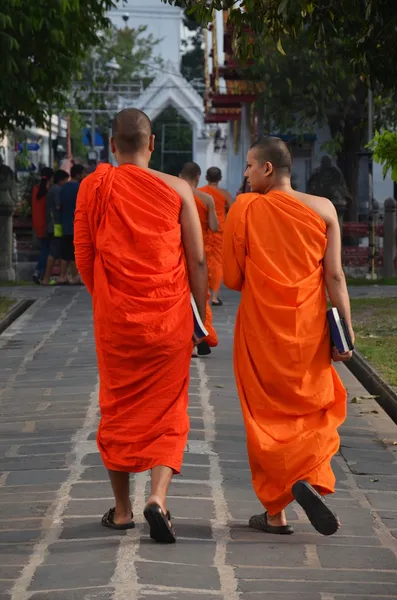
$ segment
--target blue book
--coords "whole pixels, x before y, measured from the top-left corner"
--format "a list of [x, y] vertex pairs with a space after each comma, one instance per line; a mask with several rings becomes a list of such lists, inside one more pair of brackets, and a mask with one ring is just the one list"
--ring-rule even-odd
[[208, 336], [208, 332], [205, 327], [201, 319], [196, 303], [192, 294], [191, 295], [191, 303], [194, 320], [194, 333], [197, 338], [201, 339]]
[[336, 347], [339, 353], [342, 354], [354, 350], [354, 348], [348, 327], [344, 318], [340, 317], [338, 310], [336, 308], [332, 308], [326, 312], [329, 324], [332, 344]]

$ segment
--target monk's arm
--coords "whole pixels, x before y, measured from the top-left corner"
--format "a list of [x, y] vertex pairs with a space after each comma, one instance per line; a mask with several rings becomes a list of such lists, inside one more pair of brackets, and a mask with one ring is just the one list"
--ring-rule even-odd
[[187, 184], [179, 187], [178, 192], [182, 199], [182, 207], [180, 219], [182, 234], [182, 238], [187, 266], [190, 288], [194, 298], [201, 317], [204, 322], [206, 313], [206, 306], [208, 287], [208, 277], [202, 230], [195, 202], [191, 188]]
[[226, 205], [225, 210], [226, 208], [226, 214], [229, 211], [234, 201], [234, 199], [232, 195], [227, 190], [223, 189], [222, 191], [225, 197], [226, 201]]
[[338, 309], [339, 314], [345, 319], [354, 341], [354, 336], [352, 324], [350, 301], [347, 288], [346, 280], [342, 265], [341, 251], [341, 235], [340, 228], [336, 211], [331, 202], [329, 202], [326, 218], [327, 226], [327, 247], [324, 259], [324, 273], [325, 283], [332, 306]]
[[76, 266], [83, 281], [92, 296], [94, 287], [94, 266], [95, 252], [91, 237], [89, 225], [88, 216], [85, 205], [84, 198], [79, 192], [75, 214], [74, 227], [74, 236], [75, 252]]
[[240, 215], [237, 211], [237, 206], [233, 205], [226, 220], [223, 238], [223, 277], [225, 285], [229, 288], [237, 291], [241, 291], [244, 281], [246, 252], [245, 252], [244, 227], [240, 220]]
[[211, 202], [209, 202], [208, 207], [208, 223], [209, 229], [213, 232], [217, 232], [219, 228], [219, 223], [218, 218], [216, 212], [215, 205], [213, 200], [211, 197]]

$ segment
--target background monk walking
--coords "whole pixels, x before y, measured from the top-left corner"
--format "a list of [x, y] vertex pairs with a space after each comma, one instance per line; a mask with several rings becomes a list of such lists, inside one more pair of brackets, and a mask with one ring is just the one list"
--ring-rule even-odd
[[[196, 189], [201, 175], [201, 170], [198, 164], [191, 162], [184, 165], [180, 174], [180, 178], [187, 182], [192, 189], [200, 220], [208, 268], [209, 271], [209, 258], [211, 250], [211, 244], [210, 235], [218, 230], [219, 224], [216, 212], [214, 200], [212, 196]], [[216, 347], [218, 344], [218, 337], [212, 321], [212, 311], [210, 305], [210, 294], [208, 290], [205, 323], [204, 323], [209, 335], [197, 345], [197, 356], [204, 356], [211, 353], [211, 347]]]
[[208, 184], [198, 189], [209, 194], [213, 197], [215, 204], [215, 208], [219, 224], [218, 230], [214, 232], [209, 231], [209, 252], [207, 258], [209, 265], [209, 286], [212, 293], [212, 306], [222, 306], [222, 302], [219, 296], [220, 289], [223, 277], [223, 260], [222, 256], [223, 236], [226, 214], [230, 208], [233, 202], [233, 196], [225, 189], [220, 188], [219, 185], [222, 179], [222, 173], [220, 169], [216, 167], [212, 167], [207, 170], [206, 177]]
[[76, 258], [79, 271], [93, 299], [94, 323], [100, 382], [101, 420], [97, 437], [98, 447], [108, 472], [117, 504], [103, 516], [102, 525], [116, 529], [126, 529], [134, 527], [129, 491], [129, 473], [151, 470], [151, 492], [144, 513], [149, 524], [151, 538], [163, 542], [175, 542], [175, 535], [166, 505], [166, 495], [173, 474], [180, 471], [189, 428], [187, 409], [188, 401], [189, 369], [192, 349], [193, 319], [190, 301], [190, 290], [195, 298], [201, 317], [205, 315], [208, 284], [204, 247], [199, 218], [190, 186], [177, 178], [152, 171], [147, 167], [155, 145], [150, 121], [144, 113], [134, 109], [127, 109], [120, 112], [113, 121], [113, 136], [110, 141], [112, 151], [119, 166], [115, 168], [108, 164], [102, 164], [82, 182], [79, 192], [75, 221]]
[[[248, 153], [246, 173], [252, 192], [238, 197], [227, 217], [224, 240], [224, 280], [228, 287], [242, 292], [235, 332], [234, 362], [236, 379], [247, 433], [247, 444], [254, 489], [267, 512], [250, 518], [250, 526], [270, 533], [289, 534], [294, 531], [286, 522], [284, 508], [295, 498], [305, 511], [313, 526], [324, 535], [332, 535], [340, 527], [337, 518], [323, 501], [322, 496], [334, 492], [335, 478], [331, 468], [331, 459], [339, 448], [338, 428], [346, 417], [346, 393], [339, 378], [331, 364], [331, 344], [326, 315], [327, 307], [326, 288], [332, 304], [346, 320], [353, 339], [349, 299], [341, 261], [341, 236], [335, 208], [329, 200], [296, 192], [291, 187], [290, 181], [292, 162], [290, 152], [279, 138], [266, 138], [254, 144]], [[351, 353], [341, 355], [333, 348], [334, 361], [349, 360]]]

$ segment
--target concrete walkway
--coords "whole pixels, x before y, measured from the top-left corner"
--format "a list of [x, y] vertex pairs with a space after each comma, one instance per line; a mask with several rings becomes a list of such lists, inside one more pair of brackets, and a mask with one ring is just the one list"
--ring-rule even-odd
[[328, 539], [316, 534], [296, 505], [288, 513], [297, 533], [284, 539], [248, 529], [248, 517], [262, 510], [251, 488], [245, 448], [244, 432], [232, 371], [232, 337], [238, 295], [227, 294], [225, 306], [214, 311], [221, 344], [209, 358], [192, 361], [190, 407], [191, 431], [182, 475], [173, 481], [169, 503], [179, 539], [175, 546], [161, 547], [150, 542], [142, 515], [148, 484], [147, 474], [137, 476], [132, 488], [137, 529], [121, 536], [99, 526], [100, 517], [112, 504], [111, 490], [95, 446], [95, 432], [98, 418], [96, 361], [91, 329], [90, 300], [84, 289], [6, 288], [0, 295], [36, 296], [38, 301], [0, 337], [1, 381], [0, 408], [0, 600], [212, 600], [365, 600], [397, 597], [397, 428], [344, 368], [340, 370], [350, 394], [349, 417], [342, 429], [342, 449], [334, 464], [338, 481], [337, 492], [330, 502], [343, 522], [341, 532]]

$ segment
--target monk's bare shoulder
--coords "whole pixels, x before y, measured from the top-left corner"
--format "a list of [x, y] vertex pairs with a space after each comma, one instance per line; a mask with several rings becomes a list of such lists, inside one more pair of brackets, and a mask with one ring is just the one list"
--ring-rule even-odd
[[195, 195], [207, 206], [210, 204], [214, 204], [214, 200], [212, 196], [210, 194], [197, 189], [193, 190], [194, 195]]
[[294, 191], [293, 196], [308, 206], [318, 214], [325, 222], [328, 226], [332, 222], [334, 222], [337, 217], [337, 214], [334, 206], [330, 200], [324, 197], [316, 196]]
[[189, 201], [192, 197], [192, 192], [189, 184], [185, 181], [177, 177], [157, 171], [152, 169], [148, 169], [148, 172], [162, 180], [170, 187], [181, 197], [182, 201]]

